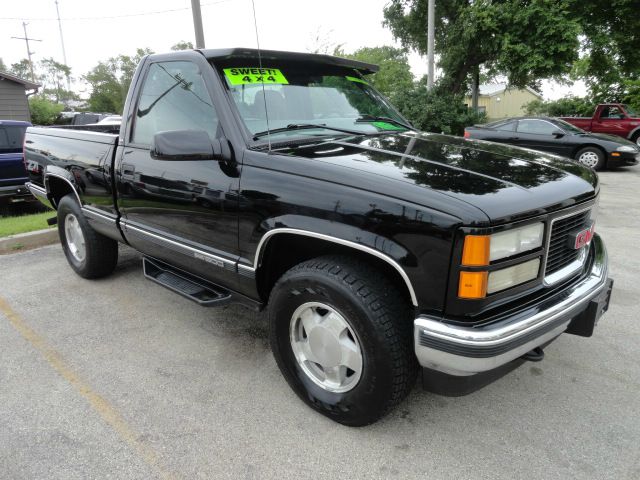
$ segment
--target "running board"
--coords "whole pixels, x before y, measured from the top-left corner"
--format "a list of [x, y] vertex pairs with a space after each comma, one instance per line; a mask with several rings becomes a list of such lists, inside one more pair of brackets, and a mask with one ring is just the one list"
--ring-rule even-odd
[[178, 270], [163, 262], [147, 257], [143, 257], [143, 270], [146, 278], [205, 307], [209, 307], [220, 306], [231, 302], [232, 296], [230, 292], [222, 288]]

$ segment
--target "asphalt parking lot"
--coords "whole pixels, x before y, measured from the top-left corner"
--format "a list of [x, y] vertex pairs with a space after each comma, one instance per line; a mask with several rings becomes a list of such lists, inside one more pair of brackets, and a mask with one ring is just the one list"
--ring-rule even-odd
[[543, 363], [528, 363], [494, 383], [466, 397], [450, 398], [427, 393], [417, 386], [407, 400], [390, 415], [373, 426], [357, 429], [340, 426], [311, 411], [291, 392], [281, 376], [269, 351], [264, 320], [242, 307], [206, 310], [142, 278], [140, 255], [123, 248], [117, 273], [105, 280], [85, 281], [71, 272], [58, 245], [0, 258], [0, 479], [170, 478], [297, 479], [375, 478], [466, 479], [639, 479], [640, 473], [640, 289], [638, 285], [640, 233], [640, 167], [603, 173], [600, 210], [596, 228], [607, 242], [615, 285], [611, 308], [590, 340], [565, 334], [547, 348]]

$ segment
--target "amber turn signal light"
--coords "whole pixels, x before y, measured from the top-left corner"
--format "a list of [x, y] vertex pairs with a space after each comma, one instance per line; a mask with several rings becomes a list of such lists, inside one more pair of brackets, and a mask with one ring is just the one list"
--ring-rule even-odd
[[488, 272], [468, 272], [464, 271], [460, 272], [458, 296], [465, 299], [480, 299], [486, 297], [487, 285]]
[[470, 235], [465, 236], [462, 260], [462, 264], [466, 266], [484, 266], [489, 265], [490, 257], [490, 236]]

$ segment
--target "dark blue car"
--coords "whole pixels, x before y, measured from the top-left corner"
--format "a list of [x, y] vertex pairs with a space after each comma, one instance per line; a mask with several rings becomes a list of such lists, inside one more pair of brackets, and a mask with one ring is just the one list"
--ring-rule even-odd
[[27, 176], [23, 159], [23, 144], [25, 132], [31, 123], [23, 121], [0, 120], [0, 203], [10, 203], [28, 200], [33, 198], [29, 191], [25, 187]]

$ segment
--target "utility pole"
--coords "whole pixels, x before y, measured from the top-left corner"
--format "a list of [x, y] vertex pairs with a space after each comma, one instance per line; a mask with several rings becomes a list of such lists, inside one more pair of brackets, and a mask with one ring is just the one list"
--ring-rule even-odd
[[196, 42], [196, 48], [200, 49], [205, 47], [204, 35], [203, 28], [201, 11], [200, 0], [191, 0], [194, 26]]
[[[66, 54], [62, 28], [59, 10], [58, 4], [58, 0], [55, 0], [57, 18], [61, 43], [63, 58], [64, 65], [68, 67], [67, 59]], [[68, 75], [66, 76], [67, 84], [67, 90], [71, 91], [70, 90], [70, 79]]]
[[434, 47], [435, 25], [435, 0], [428, 0], [427, 23], [428, 21], [427, 30], [427, 60], [428, 64], [427, 81], [427, 86], [429, 90], [433, 88], [434, 82], [435, 69], [434, 60]]
[[35, 52], [30, 51], [29, 41], [37, 41], [39, 42], [43, 40], [29, 38], [27, 34], [27, 23], [23, 22], [24, 37], [10, 37], [14, 39], [24, 40], [26, 43], [28, 59], [30, 68], [31, 80], [35, 84], [35, 78], [32, 59], [32, 56]]

